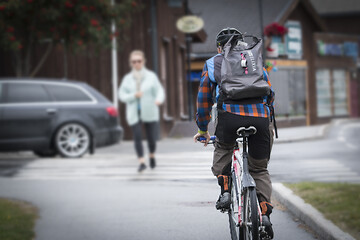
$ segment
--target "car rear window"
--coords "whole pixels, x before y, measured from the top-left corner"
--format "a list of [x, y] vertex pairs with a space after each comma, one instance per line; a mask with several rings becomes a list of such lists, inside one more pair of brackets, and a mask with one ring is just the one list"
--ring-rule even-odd
[[39, 83], [26, 83], [22, 82], [20, 83], [7, 83], [7, 92], [5, 102], [8, 103], [27, 103], [42, 102], [46, 102], [50, 101], [50, 98], [43, 86]]
[[56, 101], [67, 102], [92, 101], [92, 99], [82, 90], [78, 88], [72, 86], [68, 86], [55, 84], [46, 84], [46, 88], [55, 99]]

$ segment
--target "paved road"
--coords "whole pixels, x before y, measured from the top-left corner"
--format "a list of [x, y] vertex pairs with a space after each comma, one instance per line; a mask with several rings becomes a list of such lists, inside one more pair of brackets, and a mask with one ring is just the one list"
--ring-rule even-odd
[[[36, 226], [37, 240], [81, 240], [113, 240], [117, 239], [126, 240], [165, 240], [169, 239], [180, 240], [192, 239], [201, 240], [207, 240], [230, 239], [227, 215], [216, 211], [214, 207], [214, 199], [218, 193], [218, 189], [213, 186], [217, 183], [192, 181], [190, 182], [178, 181], [126, 181], [113, 179], [77, 180], [24, 180], [0, 179], [1, 196], [23, 199], [32, 203], [37, 206], [41, 206], [39, 219]], [[279, 205], [272, 216], [277, 240], [287, 240], [290, 235], [292, 240], [316, 239], [304, 230], [304, 226], [293, 220], [292, 216]]]
[[[103, 149], [93, 156], [87, 156], [81, 159], [38, 159], [30, 153], [0, 154], [0, 196], [26, 200], [40, 207], [40, 218], [36, 224], [37, 239], [150, 239], [228, 239], [227, 216], [214, 210], [214, 202], [218, 194], [215, 180], [210, 171], [212, 147], [205, 148], [198, 144], [192, 143], [190, 139], [161, 140], [157, 157], [160, 166], [154, 170], [148, 170], [141, 174], [136, 173], [137, 166], [131, 142], [125, 142], [118, 146]], [[275, 144], [270, 167], [273, 181], [292, 182], [308, 180], [360, 182], [360, 171], [358, 161], [360, 141], [360, 121], [344, 124], [340, 124], [329, 130], [327, 139], [287, 144]], [[276, 210], [272, 216], [277, 239], [309, 239], [315, 239], [313, 235], [307, 232], [305, 227], [295, 221], [290, 213], [280, 205], [276, 205]]]

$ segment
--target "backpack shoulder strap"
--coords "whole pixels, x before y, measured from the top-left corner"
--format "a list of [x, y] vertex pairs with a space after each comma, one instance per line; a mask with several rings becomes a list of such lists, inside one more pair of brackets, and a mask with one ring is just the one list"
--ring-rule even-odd
[[223, 58], [224, 56], [221, 54], [217, 54], [219, 55], [215, 56], [214, 61], [214, 78], [217, 84], [220, 85], [221, 79], [221, 69]]
[[219, 84], [221, 79], [221, 67], [223, 56], [220, 54], [218, 54], [213, 57], [207, 60], [206, 62], [208, 70], [209, 79], [214, 83]]

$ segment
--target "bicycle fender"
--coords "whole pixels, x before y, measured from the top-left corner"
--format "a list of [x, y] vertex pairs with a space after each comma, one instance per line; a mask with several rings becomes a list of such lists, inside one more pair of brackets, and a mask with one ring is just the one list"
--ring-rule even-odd
[[244, 188], [252, 187], [256, 187], [256, 184], [254, 180], [250, 174], [248, 173], [244, 173], [243, 177], [242, 178], [243, 184], [242, 184]]

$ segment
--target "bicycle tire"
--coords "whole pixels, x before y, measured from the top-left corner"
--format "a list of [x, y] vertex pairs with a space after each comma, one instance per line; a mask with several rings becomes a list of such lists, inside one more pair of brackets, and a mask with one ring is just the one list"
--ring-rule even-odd
[[233, 181], [231, 187], [231, 203], [229, 211], [228, 210], [229, 221], [230, 235], [232, 240], [239, 240], [240, 236], [240, 227], [238, 226], [238, 222], [239, 216], [238, 209], [239, 203], [238, 203], [236, 187], [234, 180], [236, 178], [232, 177]]
[[245, 190], [244, 199], [244, 208], [243, 206], [244, 214], [244, 222], [241, 227], [240, 230], [240, 240], [258, 240], [260, 239], [259, 230], [259, 222], [260, 220], [258, 211], [257, 202], [256, 192], [255, 188], [250, 188]]

